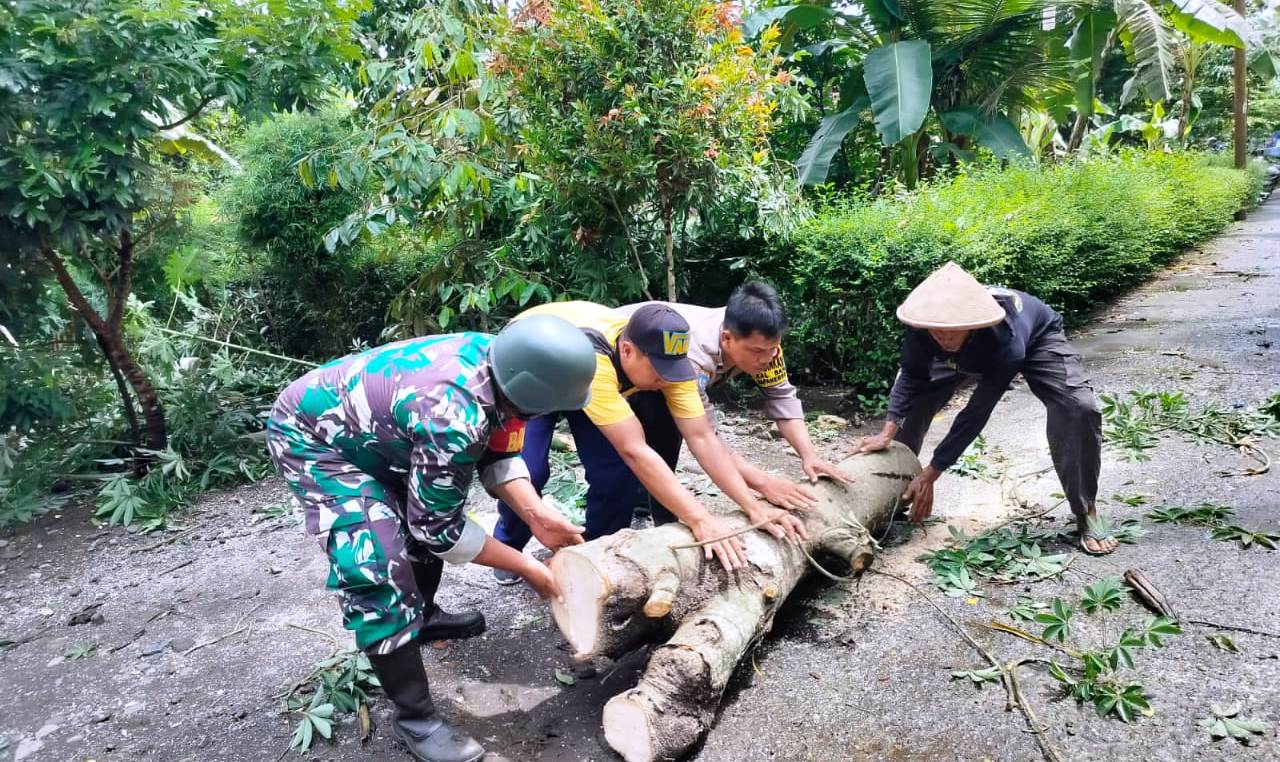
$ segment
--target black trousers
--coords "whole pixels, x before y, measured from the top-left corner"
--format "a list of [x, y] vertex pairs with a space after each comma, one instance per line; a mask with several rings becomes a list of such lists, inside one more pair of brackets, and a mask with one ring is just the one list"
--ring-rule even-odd
[[[628, 401], [644, 429], [646, 442], [667, 464], [674, 472], [676, 468], [683, 443], [683, 438], [675, 423], [662, 393], [655, 391], [636, 392], [630, 396]], [[659, 525], [676, 521], [677, 517], [658, 501], [642, 489], [640, 504], [647, 502], [655, 525]]]
[[[1096, 502], [1102, 443], [1102, 418], [1091, 382], [1085, 371], [1081, 356], [1069, 343], [1061, 330], [1047, 335], [1028, 353], [1021, 372], [1031, 392], [1045, 405], [1047, 413], [1047, 436], [1053, 465], [1073, 514], [1082, 515]], [[937, 361], [931, 370], [930, 388], [913, 406], [895, 438], [909, 447], [918, 455], [933, 419], [951, 398], [965, 375]]]

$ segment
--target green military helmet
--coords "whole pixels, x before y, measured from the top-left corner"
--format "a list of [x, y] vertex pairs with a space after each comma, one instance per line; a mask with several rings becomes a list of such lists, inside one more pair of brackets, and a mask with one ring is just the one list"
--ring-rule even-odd
[[498, 333], [492, 344], [490, 355], [495, 380], [503, 394], [520, 411], [533, 415], [580, 409], [587, 404], [596, 367], [595, 352], [590, 342], [581, 330], [562, 318], [546, 315], [534, 315], [511, 323]]

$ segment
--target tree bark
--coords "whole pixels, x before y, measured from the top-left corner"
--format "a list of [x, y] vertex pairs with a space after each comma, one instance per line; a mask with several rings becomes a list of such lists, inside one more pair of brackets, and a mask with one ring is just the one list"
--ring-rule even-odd
[[167, 428], [163, 408], [158, 394], [146, 374], [128, 350], [122, 334], [122, 316], [132, 282], [132, 242], [127, 232], [122, 235], [118, 253], [119, 261], [113, 289], [108, 283], [108, 311], [106, 319], [92, 307], [76, 284], [59, 255], [50, 248], [43, 249], [42, 253], [71, 304], [94, 333], [109, 364], [120, 372], [128, 382], [143, 414], [146, 448], [153, 450], [163, 450], [167, 445]]
[[[1108, 34], [1105, 40], [1104, 45], [1092, 73], [1090, 98], [1091, 104], [1096, 92], [1097, 84], [1101, 77], [1106, 65], [1111, 48], [1115, 45], [1118, 33], [1117, 29], [1113, 28]], [[1088, 120], [1092, 113], [1088, 115], [1078, 112], [1068, 143], [1067, 152], [1074, 153], [1079, 149], [1088, 126]]]
[[673, 302], [677, 300], [676, 287], [676, 272], [674, 250], [674, 238], [672, 228], [672, 220], [673, 212], [667, 207], [663, 212], [663, 230], [666, 267], [667, 300]]
[[[1247, 68], [1246, 51], [1240, 47], [1233, 50], [1233, 132], [1234, 166], [1238, 169], [1245, 169], [1247, 162]], [[1244, 0], [1234, 0], [1233, 7], [1242, 17], [1246, 14]]]
[[[865, 570], [873, 560], [874, 536], [890, 519], [905, 485], [920, 472], [920, 464], [907, 447], [895, 443], [888, 451], [848, 458], [840, 466], [855, 481], [847, 486], [824, 481], [818, 484], [819, 504], [802, 515], [810, 538], [800, 547], [755, 530], [742, 535], [750, 564], [730, 579], [716, 562], [706, 562], [687, 528], [677, 523], [640, 531], [627, 530], [557, 552], [550, 567], [564, 595], [564, 603], [552, 602], [554, 620], [579, 658], [620, 655], [644, 643], [662, 639], [637, 687], [612, 698], [603, 711], [605, 740], [629, 762], [674, 759], [693, 745], [711, 728], [725, 686], [743, 655], [770, 630], [775, 612], [811, 566], [809, 557], [840, 559], [854, 574]], [[744, 515], [738, 514], [725, 519], [734, 530], [748, 525]]]
[[1082, 113], [1077, 113], [1075, 122], [1067, 144], [1067, 152], [1072, 153], [1076, 152], [1080, 146], [1088, 124], [1088, 117]]
[[99, 347], [107, 361], [109, 368], [117, 387], [122, 403], [122, 412], [124, 413], [130, 434], [130, 440], [136, 444], [142, 442], [141, 432], [129, 385], [121, 371], [116, 365], [113, 360], [107, 344], [103, 338], [95, 334]]

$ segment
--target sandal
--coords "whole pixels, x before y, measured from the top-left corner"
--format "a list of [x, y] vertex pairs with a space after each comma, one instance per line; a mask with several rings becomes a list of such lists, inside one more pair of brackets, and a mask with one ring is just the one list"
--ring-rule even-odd
[[1098, 551], [1092, 550], [1086, 545], [1086, 540], [1091, 540], [1097, 543], [1114, 537], [1106, 520], [1101, 517], [1087, 517], [1086, 522], [1086, 531], [1079, 538], [1079, 545], [1082, 551], [1091, 556], [1104, 556], [1114, 552], [1115, 548], [1108, 551]]

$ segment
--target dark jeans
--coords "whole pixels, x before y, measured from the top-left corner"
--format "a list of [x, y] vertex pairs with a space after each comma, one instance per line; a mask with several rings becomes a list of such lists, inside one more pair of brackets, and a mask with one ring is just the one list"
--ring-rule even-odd
[[[1047, 408], [1047, 435], [1053, 464], [1073, 514], [1082, 515], [1096, 503], [1102, 441], [1102, 419], [1092, 385], [1084, 369], [1081, 357], [1068, 342], [1061, 331], [1048, 334], [1028, 353], [1021, 372], [1031, 391]], [[896, 437], [918, 455], [933, 419], [954, 394], [965, 375], [936, 361], [931, 371], [931, 384], [927, 393], [914, 403]]]
[[[643, 426], [647, 443], [666, 463], [674, 473], [683, 443], [683, 438], [672, 416], [662, 392], [653, 392], [637, 392], [629, 398], [630, 405]], [[643, 504], [647, 501], [655, 526], [677, 521], [676, 516], [641, 487], [640, 499]]]

